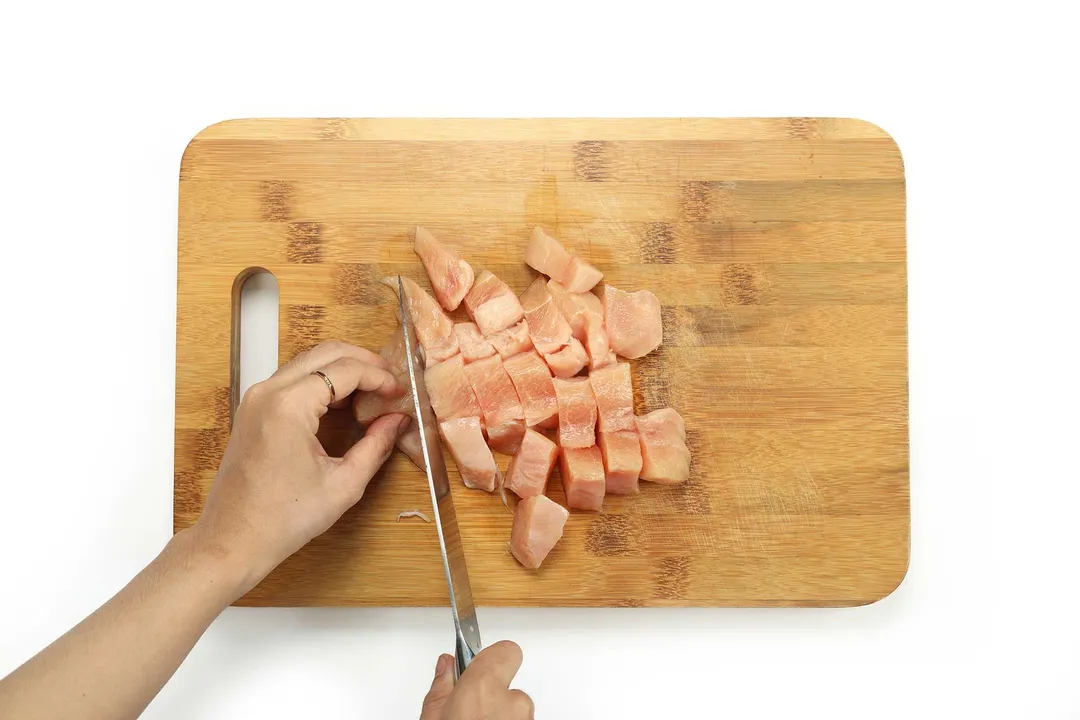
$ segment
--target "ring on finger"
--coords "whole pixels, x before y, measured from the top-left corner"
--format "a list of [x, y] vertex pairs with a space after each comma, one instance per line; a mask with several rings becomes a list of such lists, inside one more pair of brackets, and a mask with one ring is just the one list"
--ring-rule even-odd
[[329, 377], [321, 370], [316, 370], [311, 373], [320, 377], [325, 383], [330, 393], [330, 403], [334, 402], [336, 398], [336, 392], [333, 384]]

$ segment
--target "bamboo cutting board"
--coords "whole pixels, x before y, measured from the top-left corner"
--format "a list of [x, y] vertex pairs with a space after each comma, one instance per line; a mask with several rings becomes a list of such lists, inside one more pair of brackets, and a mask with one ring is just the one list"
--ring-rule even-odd
[[[870, 603], [889, 594], [905, 576], [909, 553], [909, 487], [904, 168], [897, 146], [881, 128], [856, 120], [791, 118], [710, 120], [236, 120], [201, 131], [185, 151], [180, 170], [174, 528], [186, 528], [197, 519], [228, 439], [238, 335], [236, 302], [243, 279], [259, 267], [274, 273], [280, 286], [280, 361], [329, 337], [377, 349], [394, 330], [393, 296], [376, 281], [398, 271], [429, 285], [411, 246], [410, 231], [418, 222], [458, 249], [475, 268], [489, 268], [520, 293], [532, 277], [521, 256], [531, 227], [540, 224], [602, 270], [606, 280], [625, 290], [651, 289], [662, 302], [666, 341], [659, 351], [633, 364], [637, 412], [672, 406], [685, 417], [693, 460], [691, 479], [678, 488], [643, 484], [639, 496], [606, 498], [602, 514], [572, 512], [564, 537], [538, 573], [521, 569], [506, 549], [512, 518], [496, 497], [455, 485], [454, 493], [477, 603], [488, 606], [844, 606]], [[418, 521], [395, 522], [400, 510], [431, 507], [425, 477], [402, 456], [393, 457], [360, 504], [240, 601], [244, 605], [446, 605], [447, 593], [434, 527]], [[333, 453], [357, 437], [347, 414], [329, 415], [320, 436]], [[564, 502], [557, 469], [548, 494]]]

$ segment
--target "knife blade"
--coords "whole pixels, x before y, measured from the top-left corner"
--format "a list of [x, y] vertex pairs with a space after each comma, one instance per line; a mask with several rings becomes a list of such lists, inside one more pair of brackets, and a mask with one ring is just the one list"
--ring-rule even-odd
[[448, 474], [439, 439], [437, 421], [429, 402], [418, 352], [419, 350], [402, 280], [398, 275], [398, 291], [409, 381], [412, 392], [424, 463], [433, 505], [434, 522], [437, 530], [449, 592], [449, 599], [455, 627], [455, 678], [461, 674], [482, 647], [468, 572], [455, 511]]

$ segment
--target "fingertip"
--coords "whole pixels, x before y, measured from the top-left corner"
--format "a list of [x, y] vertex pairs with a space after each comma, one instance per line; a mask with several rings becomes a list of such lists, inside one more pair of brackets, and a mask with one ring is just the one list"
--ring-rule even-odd
[[363, 438], [375, 437], [374, 438], [385, 440], [389, 446], [389, 450], [387, 454], [393, 449], [393, 445], [399, 435], [399, 429], [403, 417], [408, 417], [397, 413], [393, 413], [381, 416], [368, 425]]
[[511, 641], [503, 640], [488, 646], [479, 653], [470, 665], [465, 675], [473, 677], [488, 675], [504, 686], [508, 687], [522, 664], [523, 656], [520, 646]]
[[391, 455], [398, 436], [397, 429], [400, 422], [400, 414], [392, 414], [379, 417], [369, 424], [362, 438], [348, 450], [342, 460], [341, 467], [345, 474], [344, 481], [347, 487], [350, 500], [354, 503], [361, 497], [371, 479]]
[[449, 671], [455, 661], [453, 656], [445, 653], [439, 656], [435, 670], [435, 677], [437, 678], [443, 675]]
[[523, 653], [521, 647], [515, 642], [508, 640], [500, 640], [492, 645], [491, 648], [498, 648], [500, 654], [506, 661], [514, 661], [519, 666], [523, 659]]
[[405, 385], [398, 380], [392, 373], [387, 372], [386, 376], [380, 389], [380, 394], [385, 397], [392, 398], [400, 397], [406, 394], [406, 390]]
[[421, 720], [436, 720], [441, 717], [446, 702], [453, 692], [455, 685], [455, 679], [452, 668], [455, 661], [452, 655], [442, 654], [437, 661], [435, 675], [430, 688], [423, 701]]

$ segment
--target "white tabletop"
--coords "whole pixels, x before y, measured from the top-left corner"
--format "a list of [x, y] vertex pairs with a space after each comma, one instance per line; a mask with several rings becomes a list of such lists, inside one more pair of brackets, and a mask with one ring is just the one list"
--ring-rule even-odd
[[[905, 155], [909, 187], [912, 551], [910, 575], [895, 594], [874, 606], [850, 610], [528, 611], [480, 609], [484, 639], [514, 638], [527, 658], [516, 683], [534, 696], [540, 718], [707, 718], [1080, 717], [1080, 536], [1077, 458], [1077, 235], [1075, 175], [1077, 164], [1074, 120], [1051, 88], [1065, 86], [1065, 22], [1047, 22], [1025, 35], [1026, 15], [981, 16], [979, 32], [969, 32], [968, 16], [887, 9], [881, 14], [800, 3], [793, 16], [748, 3], [712, 17], [671, 10], [661, 17], [575, 6], [571, 13], [504, 4], [467, 22], [460, 2], [423, 10], [411, 3], [362, 12], [354, 2], [319, 16], [275, 15], [250, 2], [244, 12], [193, 2], [160, 19], [95, 5], [59, 21], [34, 4], [20, 4], [0, 50], [7, 103], [0, 121], [0, 377], [5, 378], [0, 425], [0, 675], [5, 674], [106, 600], [163, 547], [171, 528], [177, 173], [185, 142], [204, 126], [227, 117], [294, 115], [855, 115], [891, 130]], [[212, 627], [145, 716], [152, 718], [415, 718], [439, 652], [452, 648], [448, 610], [229, 609]]]

